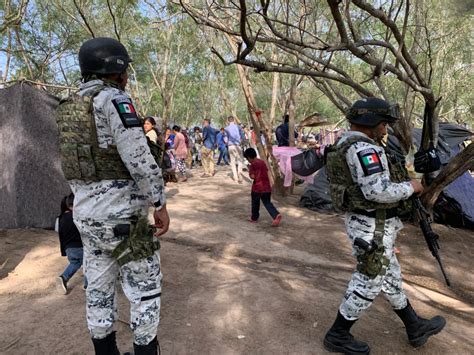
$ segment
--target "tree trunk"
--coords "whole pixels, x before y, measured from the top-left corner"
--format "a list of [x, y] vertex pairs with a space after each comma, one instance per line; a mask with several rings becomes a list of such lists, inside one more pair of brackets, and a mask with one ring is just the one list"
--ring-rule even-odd
[[439, 195], [445, 187], [468, 170], [474, 170], [474, 144], [471, 143], [445, 166], [431, 184], [427, 188], [422, 196], [422, 200], [424, 204], [428, 209], [432, 209]]
[[402, 116], [397, 124], [396, 123], [395, 135], [399, 140], [402, 148], [404, 152], [409, 152], [410, 148], [413, 144], [412, 137], [412, 126], [411, 122], [413, 122], [412, 117], [415, 101], [416, 93], [407, 85], [405, 85], [405, 98], [403, 107], [401, 108]]
[[[272, 94], [270, 112], [269, 118], [271, 127], [273, 127], [275, 124], [276, 109], [277, 103], [277, 99], [279, 91], [279, 78], [280, 74], [277, 72], [275, 72], [271, 75], [273, 75], [272, 88]], [[272, 59], [276, 58], [273, 54]]]
[[11, 31], [10, 29], [7, 29], [8, 36], [7, 53], [7, 57], [5, 65], [5, 69], [3, 77], [3, 82], [7, 81], [9, 73], [11, 57], [11, 47], [12, 42]]
[[[258, 108], [248, 74], [249, 68], [237, 64], [237, 68], [241, 84], [246, 101], [250, 117], [251, 120], [257, 135], [257, 148], [261, 157], [267, 164], [270, 168], [270, 178], [274, 185], [275, 192], [280, 195], [284, 194], [283, 181], [278, 162], [272, 153], [272, 148], [271, 129], [267, 125], [262, 116], [262, 111]], [[235, 38], [234, 38], [227, 34], [224, 34], [235, 56], [238, 50]], [[265, 137], [266, 149], [266, 153], [259, 137], [261, 131]]]
[[289, 116], [288, 138], [290, 147], [294, 147], [295, 145], [294, 133], [295, 131], [295, 98], [297, 82], [297, 77], [295, 74], [291, 79], [291, 84], [287, 105], [287, 112]]
[[[252, 123], [257, 132], [257, 148], [259, 151], [260, 156], [270, 167], [270, 178], [274, 184], [275, 192], [281, 195], [284, 193], [283, 184], [283, 180], [280, 173], [278, 162], [272, 153], [272, 142], [269, 130], [257, 106], [252, 87], [248, 77], [248, 68], [238, 65], [237, 66], [239, 76], [249, 112]], [[266, 152], [259, 138], [260, 131], [265, 136], [266, 146], [265, 144]]]
[[219, 86], [220, 94], [222, 101], [224, 105], [225, 110], [231, 114], [232, 116], [236, 118], [237, 122], [240, 122], [239, 118], [237, 116], [236, 109], [235, 111], [235, 106], [231, 104], [229, 99], [225, 91], [221, 81], [219, 79]]

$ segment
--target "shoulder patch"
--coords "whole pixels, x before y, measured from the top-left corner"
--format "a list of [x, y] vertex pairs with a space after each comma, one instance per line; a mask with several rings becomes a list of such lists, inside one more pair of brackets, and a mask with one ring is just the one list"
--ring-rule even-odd
[[372, 148], [369, 148], [362, 150], [357, 153], [358, 158], [364, 171], [365, 177], [373, 174], [378, 173], [383, 171], [383, 167], [378, 154], [376, 150]]
[[119, 97], [121, 98], [116, 98], [112, 100], [112, 102], [117, 111], [122, 122], [125, 128], [140, 127], [143, 125], [138, 117], [135, 109], [131, 99], [127, 97]]

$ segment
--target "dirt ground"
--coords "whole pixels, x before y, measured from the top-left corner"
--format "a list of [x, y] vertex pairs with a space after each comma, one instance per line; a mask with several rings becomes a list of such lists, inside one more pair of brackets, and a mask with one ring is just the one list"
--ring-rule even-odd
[[[284, 217], [280, 227], [273, 229], [269, 215], [263, 210], [259, 223], [253, 225], [247, 221], [250, 207], [250, 184], [238, 185], [229, 178], [229, 169], [219, 168], [215, 178], [192, 177], [187, 183], [169, 185], [167, 189], [169, 213], [172, 219], [171, 229], [162, 239], [161, 255], [164, 278], [161, 319], [158, 335], [163, 354], [325, 354], [321, 340], [333, 320], [354, 265], [341, 216], [320, 214], [297, 207], [298, 197], [292, 196], [274, 202]], [[72, 289], [66, 297], [55, 289], [55, 279], [66, 266], [66, 259], [60, 257], [57, 234], [53, 231], [25, 229], [21, 230], [0, 230], [0, 354], [93, 354], [85, 319], [85, 296], [79, 272], [70, 282]], [[406, 292], [418, 313], [427, 317], [442, 314], [447, 320], [447, 327], [420, 349], [414, 350], [408, 345], [402, 324], [383, 297], [378, 297], [371, 308], [353, 328], [353, 334], [369, 343], [374, 354], [474, 354], [474, 283], [473, 266], [474, 236], [472, 232], [433, 225], [441, 237], [442, 257], [452, 282], [451, 289], [444, 284], [436, 262], [427, 249], [421, 233], [413, 226], [407, 226], [400, 235], [397, 244], [401, 251], [399, 257], [404, 275]], [[120, 290], [119, 303], [120, 322], [116, 324], [119, 346], [122, 352], [131, 350], [132, 334], [128, 327], [128, 304]], [[195, 177], [202, 172], [193, 170]]]

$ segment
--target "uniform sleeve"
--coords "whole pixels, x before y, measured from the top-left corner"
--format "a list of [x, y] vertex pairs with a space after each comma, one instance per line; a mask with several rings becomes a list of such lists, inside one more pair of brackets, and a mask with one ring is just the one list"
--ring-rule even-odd
[[164, 184], [161, 170], [151, 153], [147, 143], [146, 137], [141, 126], [137, 126], [125, 127], [129, 123], [122, 119], [114, 102], [124, 99], [131, 101], [128, 97], [122, 94], [118, 94], [112, 97], [106, 107], [106, 113], [109, 118], [110, 129], [119, 154], [126, 167], [129, 171], [132, 177], [139, 187], [141, 191], [147, 198], [150, 204], [154, 204], [158, 202], [162, 205], [165, 203], [166, 199], [164, 191]]
[[387, 159], [382, 148], [365, 142], [357, 142], [350, 147], [346, 153], [346, 157], [352, 176], [354, 182], [357, 183], [361, 190], [367, 200], [382, 203], [394, 203], [399, 201], [408, 199], [414, 192], [412, 185], [408, 182], [396, 183], [391, 181], [390, 176]]

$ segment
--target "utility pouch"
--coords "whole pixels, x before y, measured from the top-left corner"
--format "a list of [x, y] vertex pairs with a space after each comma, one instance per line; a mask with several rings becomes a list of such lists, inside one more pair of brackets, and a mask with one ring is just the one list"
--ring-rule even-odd
[[161, 145], [161, 144], [153, 142], [147, 136], [147, 140], [149, 148], [151, 153], [162, 170], [166, 170], [171, 168], [172, 166], [169, 156], [164, 151]]
[[372, 279], [380, 275], [385, 274], [385, 270], [384, 266], [388, 266], [388, 259], [384, 255], [384, 249], [383, 245], [379, 245], [375, 244], [373, 248], [369, 251], [367, 251], [357, 257], [358, 264], [357, 265], [357, 270], [361, 273], [367, 276]]
[[403, 200], [399, 202], [399, 205], [397, 209], [397, 215], [402, 221], [406, 221], [412, 218], [413, 216], [413, 210], [411, 198], [407, 200]]
[[149, 225], [147, 217], [142, 217], [132, 224], [120, 224], [114, 227], [114, 234], [117, 236], [123, 236], [126, 238], [113, 250], [112, 254], [117, 260], [120, 266], [122, 266], [129, 262], [144, 259], [153, 256], [154, 252], [160, 249], [160, 242], [154, 239], [153, 235], [155, 231], [155, 228]]
[[375, 211], [375, 226], [374, 237], [371, 244], [371, 248], [365, 249], [365, 252], [357, 257], [358, 262], [357, 269], [358, 271], [372, 279], [380, 275], [384, 275], [389, 264], [389, 260], [384, 255], [384, 251], [383, 240], [385, 223], [387, 212], [385, 209], [379, 209]]

